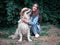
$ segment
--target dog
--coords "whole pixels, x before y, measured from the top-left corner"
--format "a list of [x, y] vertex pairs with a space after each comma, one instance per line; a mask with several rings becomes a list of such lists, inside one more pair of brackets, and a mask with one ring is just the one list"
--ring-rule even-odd
[[30, 29], [29, 25], [23, 22], [22, 20], [23, 18], [28, 20], [29, 21], [31, 13], [32, 13], [31, 9], [27, 8], [23, 8], [20, 13], [21, 17], [20, 15], [21, 18], [18, 22], [18, 28], [16, 30], [15, 34], [9, 37], [12, 37], [12, 39], [16, 38], [19, 34], [20, 38], [19, 38], [18, 42], [22, 42], [22, 38], [24, 34], [25, 36], [26, 34], [28, 41], [32, 41], [30, 38]]

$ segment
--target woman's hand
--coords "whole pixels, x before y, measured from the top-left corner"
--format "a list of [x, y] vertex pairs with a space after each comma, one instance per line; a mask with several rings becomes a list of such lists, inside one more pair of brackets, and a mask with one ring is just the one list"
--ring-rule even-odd
[[27, 24], [29, 24], [29, 21], [25, 19], [23, 19], [21, 20]]

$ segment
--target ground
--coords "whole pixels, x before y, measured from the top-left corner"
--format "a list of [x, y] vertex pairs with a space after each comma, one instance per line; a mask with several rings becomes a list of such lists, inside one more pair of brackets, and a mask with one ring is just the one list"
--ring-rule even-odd
[[[34, 41], [30, 42], [26, 41], [28, 40], [24, 40], [21, 42], [17, 42], [18, 39], [14, 39], [14, 40], [7, 38], [2, 38], [2, 35], [0, 38], [0, 45], [60, 45], [60, 29], [53, 25], [48, 25], [46, 26], [41, 26], [42, 29], [40, 33], [40, 37], [36, 38], [33, 36], [31, 36], [31, 39]], [[4, 31], [1, 32], [0, 30], [0, 36], [2, 32], [3, 34], [4, 32]], [[5, 32], [5, 34], [5, 35], [9, 33], [7, 32], [9, 31]]]

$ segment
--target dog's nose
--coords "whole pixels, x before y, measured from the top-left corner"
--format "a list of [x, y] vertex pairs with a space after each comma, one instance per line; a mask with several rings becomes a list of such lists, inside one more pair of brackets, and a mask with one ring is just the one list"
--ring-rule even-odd
[[30, 10], [26, 13], [28, 14], [32, 12], [32, 10]]

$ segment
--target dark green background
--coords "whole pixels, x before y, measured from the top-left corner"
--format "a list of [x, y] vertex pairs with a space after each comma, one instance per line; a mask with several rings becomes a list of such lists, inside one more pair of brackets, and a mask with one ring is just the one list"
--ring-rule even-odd
[[19, 14], [20, 10], [24, 7], [28, 7], [31, 8], [34, 3], [38, 3], [39, 4], [39, 8], [42, 16], [42, 22], [48, 22], [55, 25], [59, 25], [60, 23], [59, 19], [60, 21], [60, 0], [0, 0], [0, 27], [10, 27], [16, 25], [18, 20], [19, 20]]

